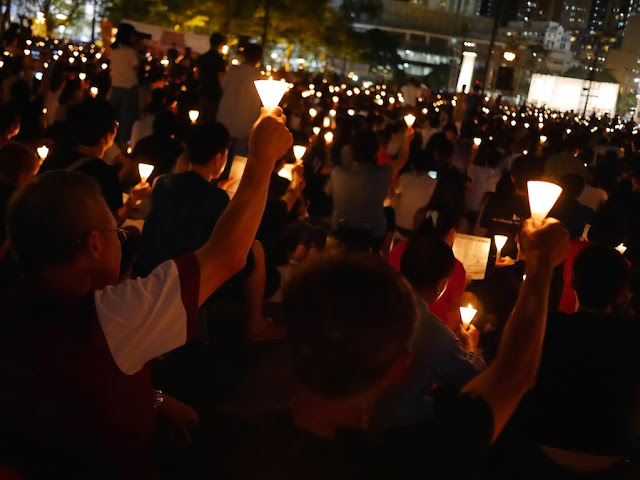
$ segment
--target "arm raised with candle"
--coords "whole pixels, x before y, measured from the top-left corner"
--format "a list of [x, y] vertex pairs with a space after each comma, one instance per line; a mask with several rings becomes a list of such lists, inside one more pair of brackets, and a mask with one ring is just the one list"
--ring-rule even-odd
[[491, 408], [494, 419], [494, 441], [502, 430], [524, 394], [534, 385], [541, 357], [542, 347], [545, 333], [549, 293], [553, 269], [563, 261], [567, 253], [569, 237], [568, 233], [557, 220], [547, 219], [537, 228], [531, 218], [524, 222], [520, 237], [527, 260], [526, 269], [526, 279], [523, 284], [514, 310], [504, 330], [496, 359], [490, 367], [463, 388], [463, 392], [474, 392], [481, 396]]
[[403, 143], [396, 159], [392, 161], [393, 177], [396, 177], [402, 169], [406, 164], [408, 160], [410, 151], [410, 146], [415, 136], [415, 132], [413, 127], [409, 126], [405, 131], [404, 136]]
[[262, 218], [266, 202], [270, 178], [275, 164], [289, 149], [293, 142], [292, 135], [286, 127], [286, 118], [282, 113], [282, 109], [278, 107], [268, 112], [263, 108], [261, 115], [253, 127], [249, 143], [249, 155], [242, 179], [235, 195], [219, 220], [208, 242], [195, 253], [200, 269], [200, 282], [199, 303], [201, 304], [230, 277], [242, 269]]

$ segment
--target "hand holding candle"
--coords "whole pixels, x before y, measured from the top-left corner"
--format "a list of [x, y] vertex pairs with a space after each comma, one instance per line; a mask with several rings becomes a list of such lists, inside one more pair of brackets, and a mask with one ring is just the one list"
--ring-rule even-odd
[[477, 314], [477, 310], [473, 308], [471, 304], [466, 307], [460, 307], [460, 312], [463, 325], [467, 329]]
[[269, 112], [275, 109], [279, 104], [289, 87], [288, 82], [276, 81], [270, 79], [268, 80], [258, 80], [254, 82], [256, 88], [258, 92], [258, 94], [265, 109]]
[[147, 181], [154, 169], [153, 165], [146, 164], [141, 162], [138, 166], [138, 168], [141, 180], [141, 183], [146, 183]]

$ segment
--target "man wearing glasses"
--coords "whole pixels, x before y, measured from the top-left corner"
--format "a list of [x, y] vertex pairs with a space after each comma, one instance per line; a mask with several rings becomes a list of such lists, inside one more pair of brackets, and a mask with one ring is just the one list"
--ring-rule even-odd
[[155, 478], [151, 452], [157, 413], [166, 417], [179, 435], [189, 438], [188, 426], [198, 422], [196, 412], [153, 389], [148, 361], [184, 344], [195, 336], [198, 307], [224, 282], [243, 267], [264, 211], [270, 176], [275, 164], [293, 144], [281, 109], [268, 114], [264, 111], [252, 130], [248, 162], [239, 189], [218, 222], [208, 242], [197, 251], [159, 265], [149, 276], [119, 283], [121, 230], [95, 180], [72, 171], [53, 171], [40, 176], [17, 193], [11, 201], [8, 213], [8, 235], [24, 276], [0, 302], [0, 320], [3, 329], [0, 346], [0, 466], [29, 478], [42, 476], [72, 478]]

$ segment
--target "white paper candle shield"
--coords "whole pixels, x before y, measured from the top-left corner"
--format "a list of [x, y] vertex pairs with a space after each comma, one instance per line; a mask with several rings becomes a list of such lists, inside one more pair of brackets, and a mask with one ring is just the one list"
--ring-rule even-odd
[[323, 128], [330, 128], [331, 126], [331, 119], [328, 117], [324, 117], [323, 122]]
[[275, 81], [270, 79], [271, 80], [258, 80], [254, 82], [257, 91], [263, 105], [267, 110], [272, 110], [277, 107], [288, 89], [288, 82]]
[[288, 163], [287, 165], [286, 163], [278, 173], [279, 176], [288, 180], [292, 182], [293, 178], [292, 172], [295, 165], [293, 164]]
[[496, 246], [497, 250], [500, 251], [502, 250], [508, 239], [508, 237], [503, 235], [494, 235], [494, 239]]
[[320, 127], [313, 127], [313, 132], [316, 136], [317, 135], [320, 133], [321, 130]]
[[197, 121], [199, 117], [200, 113], [198, 110], [190, 110], [188, 113], [190, 119], [193, 125], [194, 124], [197, 122]]
[[474, 139], [474, 144], [477, 148], [478, 147], [481, 145], [482, 141], [482, 139], [478, 137], [477, 137], [475, 138]]
[[315, 108], [311, 108], [309, 111], [309, 114], [311, 118], [315, 118], [317, 116], [318, 112]]
[[628, 248], [622, 243], [616, 247], [616, 249], [620, 254], [624, 254]]
[[477, 312], [477, 310], [472, 307], [470, 303], [467, 307], [460, 307], [460, 311], [462, 322], [465, 327], [468, 327], [474, 318]]
[[42, 146], [37, 148], [37, 152], [41, 160], [44, 161], [47, 157], [49, 153], [49, 149], [46, 145], [42, 145]]
[[412, 127], [414, 124], [416, 120], [416, 117], [412, 114], [408, 114], [404, 116], [405, 123], [406, 123], [408, 127]]
[[328, 132], [324, 134], [324, 139], [327, 144], [329, 144], [333, 142], [334, 136], [332, 132]]
[[293, 148], [294, 157], [295, 157], [297, 161], [301, 161], [304, 156], [306, 152], [307, 148], [304, 146], [298, 145], [294, 145]]
[[529, 181], [528, 185], [529, 203], [532, 217], [536, 223], [541, 223], [546, 217], [555, 204], [562, 191], [561, 187], [552, 183], [540, 181]]
[[141, 163], [138, 165], [139, 175], [140, 173], [141, 182], [144, 183], [146, 182], [153, 171], [155, 166], [147, 164]]

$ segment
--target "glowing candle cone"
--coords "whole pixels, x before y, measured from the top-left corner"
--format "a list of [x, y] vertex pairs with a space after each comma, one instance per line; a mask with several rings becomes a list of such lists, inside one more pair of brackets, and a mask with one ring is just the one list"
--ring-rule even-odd
[[305, 146], [299, 145], [294, 145], [293, 148], [293, 152], [296, 159], [298, 161], [302, 160], [305, 154], [307, 149]]
[[288, 89], [288, 82], [275, 81], [271, 79], [269, 80], [258, 80], [254, 82], [256, 88], [264, 108], [270, 111], [277, 107]]
[[309, 111], [309, 114], [311, 118], [315, 118], [317, 116], [318, 112], [315, 108], [311, 108]]
[[477, 313], [477, 310], [472, 307], [470, 303], [467, 307], [460, 307], [460, 311], [462, 322], [465, 328], [469, 328], [468, 327], [474, 318]]
[[506, 243], [508, 239], [508, 237], [503, 235], [494, 235], [494, 239], [496, 246], [497, 251], [496, 260], [497, 263], [500, 260], [501, 256], [501, 251]]
[[155, 166], [147, 164], [141, 163], [140, 163], [138, 167], [141, 180], [141, 184], [146, 182], [153, 171]]
[[83, 72], [79, 74], [79, 77], [81, 81], [84, 81], [86, 78], [86, 73]]
[[482, 141], [482, 139], [478, 137], [477, 137], [475, 138], [474, 139], [474, 145], [475, 147], [479, 147], [481, 145]]
[[292, 171], [293, 173], [294, 164], [285, 164], [282, 168], [278, 173], [279, 176], [288, 180], [291, 181], [293, 180], [293, 176]]
[[92, 87], [91, 86], [90, 91], [91, 96], [95, 98], [98, 95], [99, 91], [98, 87]]
[[414, 124], [416, 120], [416, 117], [412, 114], [408, 114], [404, 116], [405, 123], [406, 123], [408, 127], [412, 127]]
[[49, 153], [49, 149], [46, 145], [42, 145], [42, 146], [37, 148], [37, 152], [42, 162], [43, 161], [47, 158], [47, 157]]
[[321, 130], [320, 127], [316, 127], [318, 126], [314, 127], [313, 126], [313, 130], [312, 128], [314, 134], [317, 135], [319, 134]]
[[616, 249], [620, 254], [624, 254], [628, 248], [622, 243], [616, 247]]
[[529, 203], [532, 217], [536, 223], [541, 223], [546, 217], [555, 204], [562, 191], [561, 187], [552, 183], [540, 181], [529, 181], [528, 185]]
[[323, 122], [323, 128], [330, 128], [331, 124], [331, 120], [330, 117], [324, 117]]
[[540, 143], [546, 143], [547, 139], [547, 136], [543, 135], [541, 135], [540, 138]]
[[331, 144], [333, 142], [334, 136], [332, 132], [328, 132], [324, 134], [324, 139], [327, 144]]

